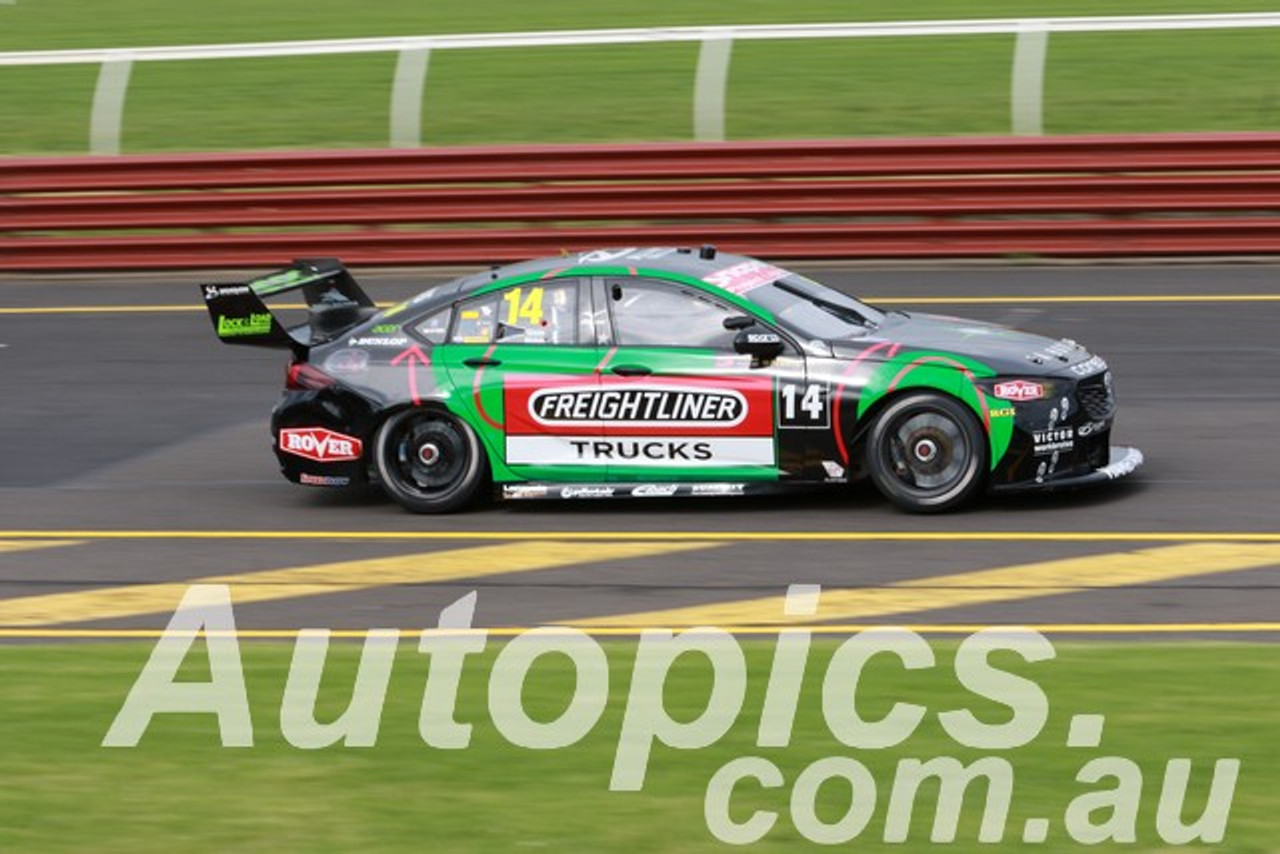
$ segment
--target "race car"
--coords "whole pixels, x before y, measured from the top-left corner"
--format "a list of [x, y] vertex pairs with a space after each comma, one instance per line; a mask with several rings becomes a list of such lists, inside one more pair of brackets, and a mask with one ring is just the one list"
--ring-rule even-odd
[[[1072, 340], [1054, 340], [969, 320], [881, 309], [771, 263], [706, 247], [608, 249], [524, 262], [467, 275], [381, 311], [338, 259], [305, 259], [253, 282], [200, 286], [218, 338], [229, 343], [291, 350], [286, 388], [270, 419], [274, 450], [285, 478], [305, 486], [344, 487], [375, 481], [408, 511], [453, 512], [491, 493], [506, 499], [732, 496], [871, 479], [886, 498], [909, 512], [937, 512], [957, 508], [986, 490], [1053, 489], [1111, 481], [1133, 472], [1144, 460], [1137, 448], [1110, 445], [1116, 409], [1112, 376], [1105, 361]], [[299, 290], [307, 308], [294, 322], [276, 299]]]

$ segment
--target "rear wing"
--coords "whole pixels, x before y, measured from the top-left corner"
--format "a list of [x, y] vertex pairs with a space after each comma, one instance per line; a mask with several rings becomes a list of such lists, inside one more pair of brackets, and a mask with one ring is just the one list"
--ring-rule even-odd
[[[285, 269], [247, 283], [201, 285], [201, 291], [217, 336], [226, 343], [292, 349], [301, 356], [310, 348], [334, 339], [376, 313], [378, 307], [359, 287], [349, 271], [336, 259], [298, 259]], [[268, 307], [265, 299], [298, 290], [302, 292], [307, 314], [302, 322], [287, 327], [281, 318], [280, 306], [275, 309]]]

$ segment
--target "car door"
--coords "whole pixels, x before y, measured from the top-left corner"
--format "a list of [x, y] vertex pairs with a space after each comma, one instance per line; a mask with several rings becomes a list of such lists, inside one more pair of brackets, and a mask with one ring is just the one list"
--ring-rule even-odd
[[610, 346], [600, 364], [603, 437], [594, 450], [606, 461], [612, 481], [709, 481], [732, 493], [742, 481], [774, 480], [797, 473], [803, 466], [803, 455], [778, 446], [777, 390], [787, 383], [803, 385], [804, 359], [790, 342], [782, 356], [764, 363], [734, 352], [735, 329], [726, 328], [725, 320], [745, 315], [742, 309], [697, 286], [657, 278], [605, 277], [596, 281], [595, 299], [607, 307]]
[[491, 449], [495, 480], [601, 480], [604, 473], [582, 464], [586, 444], [600, 438], [600, 428], [580, 423], [560, 423], [553, 417], [563, 397], [586, 397], [599, 386], [596, 371], [602, 350], [597, 346], [586, 284], [575, 277], [521, 283], [461, 301], [455, 307], [447, 341], [433, 350], [433, 359], [448, 371], [455, 395], [449, 405], [468, 414]]

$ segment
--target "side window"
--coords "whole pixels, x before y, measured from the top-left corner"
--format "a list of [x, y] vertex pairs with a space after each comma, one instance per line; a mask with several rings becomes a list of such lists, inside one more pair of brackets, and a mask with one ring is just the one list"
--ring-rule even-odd
[[451, 343], [548, 344], [569, 345], [578, 343], [580, 322], [578, 301], [579, 289], [578, 280], [559, 280], [548, 284], [536, 283], [519, 285], [463, 302], [458, 306], [456, 323], [449, 338]]
[[446, 308], [431, 315], [417, 324], [415, 331], [423, 338], [433, 344], [443, 343], [446, 337], [448, 328], [452, 313], [451, 308]]
[[617, 344], [624, 346], [660, 346], [732, 350], [735, 332], [725, 329], [723, 320], [742, 312], [723, 305], [693, 288], [670, 283], [639, 279], [635, 280], [612, 280], [607, 283], [607, 291], [615, 327]]

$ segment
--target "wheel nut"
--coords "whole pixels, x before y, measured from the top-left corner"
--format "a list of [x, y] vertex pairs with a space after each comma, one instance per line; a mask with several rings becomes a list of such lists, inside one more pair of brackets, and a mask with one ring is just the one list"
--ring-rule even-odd
[[927, 463], [934, 459], [938, 453], [938, 449], [935, 443], [929, 439], [924, 439], [917, 442], [914, 447], [914, 453], [918, 461]]
[[433, 443], [425, 443], [418, 448], [418, 457], [421, 463], [428, 466], [434, 465], [439, 460], [441, 453], [439, 447]]

